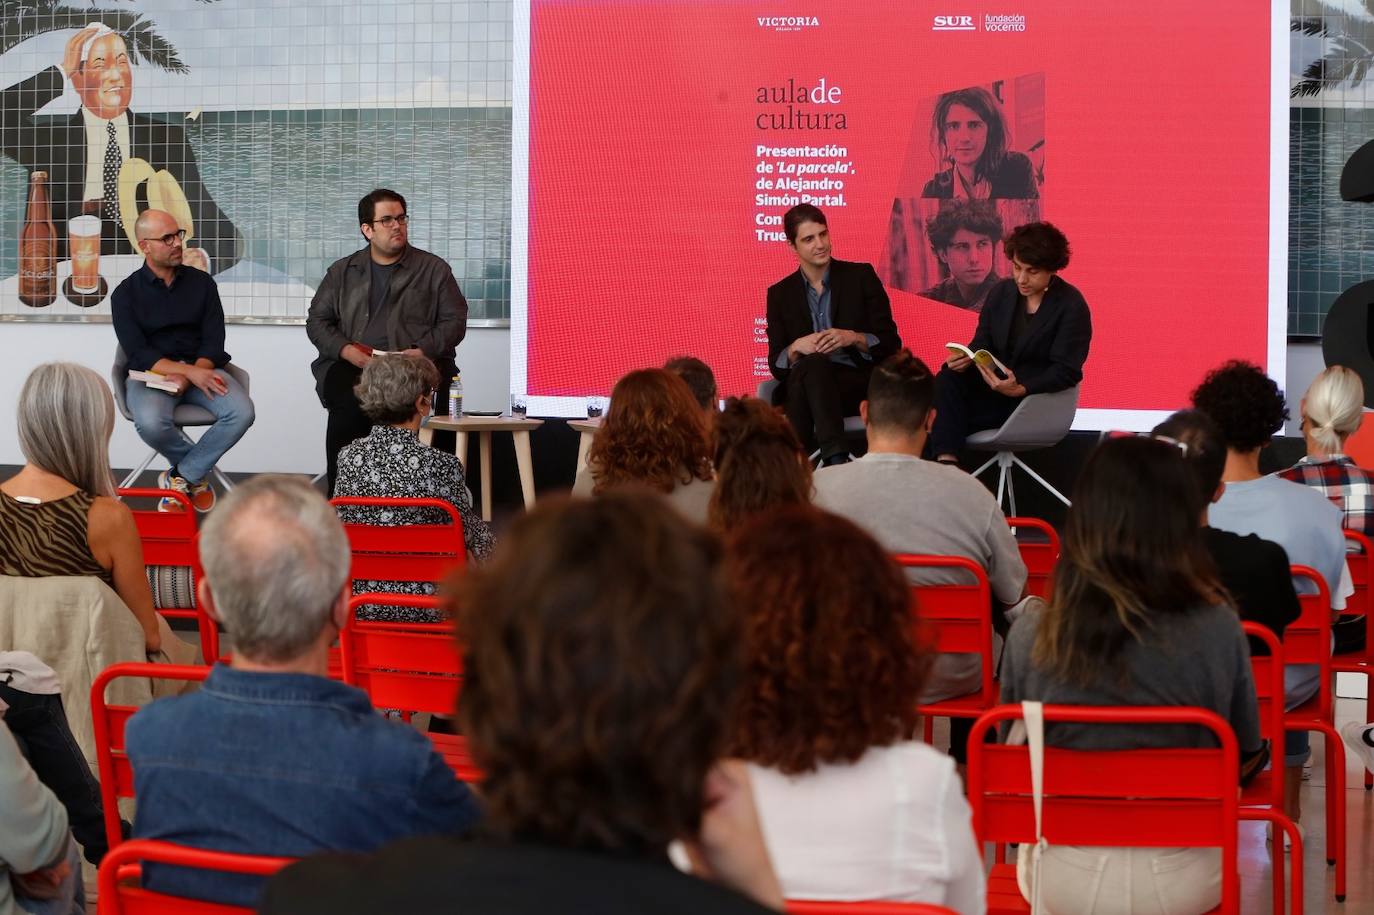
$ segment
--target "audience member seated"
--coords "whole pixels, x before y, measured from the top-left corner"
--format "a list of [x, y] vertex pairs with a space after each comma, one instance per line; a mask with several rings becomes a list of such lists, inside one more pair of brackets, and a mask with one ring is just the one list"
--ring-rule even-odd
[[[1209, 526], [1209, 508], [1224, 495], [1227, 484], [1222, 481], [1227, 457], [1225, 441], [1216, 423], [1207, 415], [1197, 410], [1183, 410], [1175, 413], [1153, 430], [1152, 435], [1160, 440], [1178, 444], [1197, 482], [1195, 506], [1202, 526], [1203, 541], [1216, 566], [1219, 579], [1243, 620], [1256, 622], [1270, 629], [1281, 639], [1288, 625], [1299, 617], [1301, 609], [1290, 571], [1291, 562], [1282, 546], [1253, 534], [1241, 535]], [[1268, 647], [1258, 640], [1251, 640], [1251, 653], [1268, 654]]]
[[86, 860], [97, 867], [108, 850], [99, 786], [71, 730], [61, 695], [60, 682], [55, 671], [28, 651], [0, 651], [0, 713], [29, 765], [42, 783], [55, 794], [65, 809], [73, 834], [82, 847]]
[[[1109, 438], [1093, 453], [1077, 479], [1048, 607], [1028, 609], [1012, 626], [1001, 666], [1002, 701], [1105, 706], [1194, 706], [1215, 711], [1235, 729], [1245, 775], [1259, 770], [1267, 756], [1261, 737], [1248, 650], [1235, 610], [1229, 605], [1203, 543], [1196, 511], [1196, 481], [1176, 446], [1148, 437]], [[1220, 852], [1214, 848], [1092, 848], [1050, 845], [1041, 858], [1042, 897], [1047, 909], [1061, 915], [1104, 911], [1102, 901], [1113, 900], [1113, 913], [1202, 913], [1220, 901]], [[1187, 726], [1066, 725], [1046, 724], [1045, 745], [1090, 750], [1213, 745], [1211, 735]], [[1022, 891], [1030, 898], [1030, 845], [1020, 846]]]
[[[998, 632], [1007, 630], [1003, 610], [1022, 599], [1028, 572], [998, 502], [980, 482], [955, 468], [920, 459], [932, 424], [938, 418], [932, 406], [936, 383], [928, 367], [906, 349], [879, 364], [870, 377], [867, 398], [859, 407], [868, 435], [868, 453], [850, 464], [818, 470], [815, 479], [817, 505], [852, 520], [873, 535], [889, 553], [965, 556], [982, 566], [988, 575], [993, 601], [989, 611]], [[977, 654], [941, 654], [922, 695], [923, 702], [935, 702], [976, 691], [981, 683], [981, 660]], [[929, 569], [910, 572], [913, 581], [922, 584], [968, 583], [969, 574], [958, 570]], [[959, 763], [965, 762], [970, 719], [951, 720], [951, 754]]]
[[938, 461], [954, 464], [969, 432], [1000, 427], [1027, 395], [1063, 391], [1080, 383], [1092, 336], [1091, 313], [1081, 293], [1057, 275], [1069, 264], [1070, 250], [1067, 238], [1052, 224], [1041, 222], [1016, 227], [1003, 243], [1004, 252], [1012, 266], [1013, 276], [999, 281], [987, 294], [969, 350], [987, 350], [1011, 371], [1002, 378], [993, 366], [976, 366], [967, 356], [954, 352], [947, 358], [938, 380], [937, 416], [931, 431], [931, 451]]
[[1312, 487], [1343, 510], [1343, 527], [1368, 536], [1374, 536], [1374, 475], [1358, 466], [1344, 452], [1345, 443], [1359, 428], [1363, 418], [1364, 392], [1360, 376], [1352, 369], [1342, 366], [1330, 366], [1318, 375], [1309, 387], [1301, 403], [1302, 430], [1306, 445], [1306, 456], [1292, 467], [1278, 473], [1278, 477]]
[[664, 364], [664, 369], [682, 378], [707, 416], [711, 417], [719, 410], [717, 382], [710, 366], [701, 359], [691, 356], [678, 356], [670, 359]]
[[591, 445], [586, 467], [580, 468], [572, 490], [574, 496], [599, 494], [623, 484], [640, 484], [667, 495], [669, 500], [686, 518], [702, 525], [707, 522], [709, 501], [714, 487], [708, 428], [704, 415], [687, 384], [678, 376], [664, 369], [645, 369], [629, 372], [615, 384], [607, 414]]
[[0, 914], [67, 915], [86, 912], [80, 861], [67, 828], [67, 813], [53, 793], [41, 783], [26, 761], [4, 720], [0, 717]]
[[[1321, 573], [1330, 591], [1333, 614], [1338, 614], [1354, 590], [1346, 562], [1340, 510], [1317, 491], [1274, 475], [1262, 475], [1259, 469], [1260, 453], [1289, 417], [1282, 391], [1256, 365], [1235, 359], [1210, 372], [1192, 394], [1193, 405], [1216, 421], [1228, 448], [1223, 478], [1226, 485], [1221, 498], [1209, 509], [1209, 524], [1239, 534], [1254, 534], [1282, 545], [1291, 563], [1309, 566]], [[1288, 731], [1285, 736], [1285, 802], [1289, 817], [1297, 823], [1301, 812], [1301, 769], [1310, 754], [1308, 731]], [[1286, 665], [1285, 672], [1286, 706], [1293, 709], [1315, 694], [1320, 684], [1317, 665]]]
[[[471, 558], [486, 559], [495, 544], [490, 526], [475, 512], [460, 459], [456, 455], [419, 443], [418, 434], [423, 417], [428, 416], [439, 377], [435, 367], [426, 357], [399, 353], [371, 359], [354, 390], [362, 410], [375, 423], [368, 435], [342, 448], [338, 456], [335, 496], [436, 498], [452, 504], [461, 518], [466, 549]], [[383, 525], [448, 524], [448, 515], [434, 509], [418, 508], [387, 509], [364, 507], [344, 507], [339, 511], [343, 522]], [[359, 609], [358, 618], [411, 622], [434, 622], [443, 617], [431, 610], [370, 605]], [[433, 583], [362, 580], [353, 583], [353, 593], [434, 594]]]
[[[134, 836], [219, 851], [297, 857], [324, 850], [370, 851], [401, 837], [463, 833], [479, 819], [476, 801], [421, 732], [378, 715], [364, 692], [326, 677], [328, 650], [344, 622], [349, 598], [349, 550], [344, 531], [330, 504], [303, 480], [263, 474], [235, 488], [210, 515], [201, 532], [201, 558], [206, 573], [197, 590], [202, 607], [225, 626], [235, 648], [230, 665], [216, 664], [198, 692], [145, 706], [127, 724], [127, 750], [134, 771], [137, 806]], [[156, 891], [241, 906], [256, 904], [262, 879], [148, 864], [143, 883]]]
[[199, 655], [194, 646], [177, 638], [155, 610], [145, 568], [141, 542], [131, 511], [117, 499], [108, 450], [114, 419], [114, 404], [108, 385], [93, 370], [71, 363], [53, 362], [40, 365], [31, 372], [21, 389], [18, 407], [18, 441], [27, 462], [21, 470], [0, 484], [0, 573], [23, 577], [92, 576], [112, 587], [142, 627], [148, 659], [193, 664]]
[[799, 899], [921, 901], [980, 915], [985, 911], [985, 878], [961, 784], [951, 759], [918, 739], [918, 702], [931, 657], [913, 642], [909, 589], [901, 570], [874, 539], [848, 520], [808, 506], [789, 506], [754, 518], [731, 539], [726, 558], [736, 601], [745, 619], [746, 669], [732, 753], [747, 759], [765, 839], [786, 896]]
[[717, 472], [715, 487], [708, 506], [708, 518], [711, 528], [722, 534], [729, 532], [753, 515], [780, 505], [810, 503], [812, 495], [812, 472], [810, 463], [791, 425], [781, 411], [760, 399], [730, 397], [715, 420], [713, 439], [714, 462]]
[[[651, 493], [622, 491], [591, 500], [548, 500], [515, 521], [490, 563], [467, 571], [457, 596], [467, 675], [458, 715], [474, 759], [487, 774], [482, 786], [486, 817], [478, 836], [468, 840], [430, 839], [400, 843], [374, 856], [330, 856], [293, 865], [270, 882], [260, 911], [268, 915], [454, 911], [470, 915], [546, 915], [551, 912], [644, 913], [759, 913], [782, 908], [782, 896], [761, 835], [746, 768], [739, 762], [722, 762], [741, 674], [741, 621], [727, 596], [715, 540], [680, 517]], [[697, 876], [681, 873], [669, 864], [668, 846], [683, 840]]]

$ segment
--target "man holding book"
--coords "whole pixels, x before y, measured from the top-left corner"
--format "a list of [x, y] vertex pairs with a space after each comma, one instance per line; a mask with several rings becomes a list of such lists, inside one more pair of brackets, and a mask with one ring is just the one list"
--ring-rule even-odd
[[[111, 297], [113, 326], [131, 372], [155, 372], [170, 382], [155, 389], [132, 376], [126, 383], [126, 399], [140, 437], [172, 465], [159, 477], [160, 486], [187, 494], [198, 512], [209, 512], [216, 499], [209, 483], [210, 472], [221, 457], [243, 436], [255, 419], [254, 406], [246, 391], [227, 373], [220, 371], [231, 359], [224, 349], [225, 331], [223, 310], [215, 281], [208, 273], [183, 265], [185, 233], [169, 213], [148, 209], [138, 217], [134, 230], [146, 263], [120, 284]], [[182, 402], [208, 409], [216, 419], [197, 442], [189, 442], [172, 420], [175, 407]]]
[[361, 199], [358, 209], [360, 230], [369, 245], [331, 264], [311, 303], [307, 319], [307, 334], [319, 353], [311, 367], [320, 401], [327, 411], [326, 454], [329, 493], [333, 493], [339, 449], [370, 433], [372, 421], [364, 414], [353, 390], [374, 354], [394, 352], [425, 356], [435, 363], [445, 389], [456, 372], [456, 347], [465, 336], [468, 306], [450, 267], [442, 258], [409, 245], [406, 200], [397, 192], [379, 187]]

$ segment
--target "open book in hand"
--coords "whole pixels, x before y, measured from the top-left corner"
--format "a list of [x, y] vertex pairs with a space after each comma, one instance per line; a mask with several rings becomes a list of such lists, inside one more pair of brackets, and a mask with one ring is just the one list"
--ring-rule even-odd
[[981, 349], [975, 352], [971, 350], [965, 345], [953, 342], [945, 344], [950, 352], [964, 355], [977, 365], [985, 367], [993, 367], [1000, 377], [1005, 378], [1010, 376], [1010, 370], [999, 360], [986, 349]]
[[129, 370], [127, 376], [131, 379], [143, 382], [147, 387], [174, 394], [180, 393], [179, 385], [166, 376], [158, 372]]

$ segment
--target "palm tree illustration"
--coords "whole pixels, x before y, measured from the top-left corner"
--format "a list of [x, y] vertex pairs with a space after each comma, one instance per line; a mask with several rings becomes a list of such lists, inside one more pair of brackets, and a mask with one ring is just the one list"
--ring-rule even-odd
[[1300, 79], [1290, 89], [1290, 97], [1315, 97], [1325, 90], [1343, 87], [1354, 88], [1366, 78], [1374, 61], [1374, 0], [1360, 0], [1368, 13], [1368, 17], [1321, 15], [1323, 3], [1308, 1], [1294, 5], [1303, 9], [1300, 14], [1296, 8], [1290, 22], [1290, 31], [1324, 39], [1324, 54], [1305, 68]]
[[[186, 73], [189, 69], [179, 56], [176, 48], [156, 31], [155, 24], [139, 12], [110, 6], [75, 5], [59, 0], [0, 0], [0, 55], [26, 40], [50, 32], [83, 28], [91, 22], [101, 21], [121, 36], [136, 59], [170, 72]], [[201, 3], [212, 3], [218, 0], [196, 0]]]

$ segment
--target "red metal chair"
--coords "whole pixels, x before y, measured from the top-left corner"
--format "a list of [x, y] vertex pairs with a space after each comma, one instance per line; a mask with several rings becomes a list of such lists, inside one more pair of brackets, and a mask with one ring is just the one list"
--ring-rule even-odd
[[1271, 743], [1271, 766], [1257, 775], [1241, 792], [1242, 819], [1263, 819], [1273, 824], [1275, 835], [1271, 850], [1274, 902], [1274, 912], [1282, 914], [1284, 905], [1284, 850], [1277, 831], [1284, 830], [1292, 844], [1292, 892], [1291, 913], [1301, 915], [1303, 886], [1303, 844], [1295, 824], [1284, 813], [1284, 779], [1282, 775], [1282, 752], [1284, 732], [1284, 656], [1281, 642], [1273, 631], [1257, 623], [1244, 622], [1241, 627], [1248, 636], [1263, 643], [1268, 649], [1268, 656], [1251, 655], [1251, 663], [1256, 695], [1261, 736]]
[[[1331, 641], [1331, 603], [1327, 584], [1316, 570], [1306, 566], [1294, 565], [1291, 570], [1299, 596], [1301, 611], [1299, 618], [1286, 628], [1283, 640], [1285, 664], [1309, 664], [1319, 666], [1319, 686], [1317, 694], [1302, 705], [1285, 713], [1285, 729], [1297, 731], [1319, 732], [1324, 736], [1326, 784], [1326, 863], [1335, 865], [1335, 899], [1343, 902], [1346, 894], [1345, 755], [1342, 739], [1334, 726], [1334, 713]], [[1304, 593], [1303, 579], [1309, 582], [1316, 593]]]
[[941, 653], [977, 653], [981, 655], [981, 682], [978, 689], [965, 695], [921, 706], [926, 743], [932, 740], [933, 717], [975, 718], [996, 704], [998, 698], [993, 679], [993, 670], [990, 586], [984, 568], [966, 557], [899, 554], [893, 558], [907, 570], [957, 569], [968, 573], [970, 584], [913, 585], [911, 589], [913, 617], [916, 621], [919, 636], [930, 641], [932, 649]]
[[234, 854], [196, 849], [153, 840], [130, 840], [112, 848], [101, 863], [98, 876], [98, 915], [250, 915], [255, 910], [165, 895], [138, 886], [141, 875], [141, 863], [146, 861], [267, 877], [292, 863], [294, 859]]
[[786, 900], [785, 911], [788, 915], [957, 915], [954, 910], [937, 904], [881, 901], [871, 902], [842, 902], [795, 900]]
[[[161, 512], [154, 509], [137, 509], [130, 507], [141, 542], [145, 566], [170, 566], [191, 568], [193, 589], [203, 575], [198, 553], [198, 532], [196, 515], [187, 496], [175, 491], [156, 488], [120, 488], [117, 493], [121, 500], [146, 499], [171, 499], [181, 503], [181, 510], [176, 512]], [[185, 607], [158, 607], [158, 612], [169, 619], [195, 619], [197, 624], [204, 663], [211, 664], [219, 655], [219, 627], [201, 608], [194, 605]]]
[[[452, 715], [462, 683], [463, 667], [461, 654], [450, 623], [402, 623], [359, 620], [355, 617], [359, 607], [380, 605], [434, 609], [438, 604], [434, 597], [375, 594], [356, 595], [350, 603], [348, 621], [339, 639], [343, 681], [365, 691], [375, 707]], [[436, 748], [464, 782], [479, 783], [483, 774], [472, 762], [463, 736], [430, 733]]]
[[[1356, 592], [1348, 598], [1346, 612], [1365, 614], [1365, 650], [1335, 654], [1332, 659], [1332, 670], [1337, 673], [1357, 673], [1371, 676], [1370, 683], [1374, 685], [1374, 611], [1374, 603], [1371, 599], [1370, 585], [1374, 578], [1374, 545], [1368, 537], [1355, 531], [1345, 530], [1347, 548], [1357, 547], [1358, 551], [1347, 551], [1347, 562]], [[1374, 720], [1374, 689], [1366, 689], [1365, 721]], [[1374, 774], [1366, 770], [1364, 780], [1366, 791], [1374, 787]]]
[[114, 680], [123, 677], [202, 681], [208, 676], [211, 668], [207, 666], [189, 666], [131, 662], [112, 665], [98, 675], [92, 685], [90, 699], [103, 813], [109, 847], [113, 849], [123, 841], [117, 804], [118, 798], [134, 797], [134, 782], [132, 769], [125, 751], [125, 726], [129, 718], [138, 711], [138, 707], [108, 705], [105, 698], [106, 687]]
[[[379, 524], [344, 523], [352, 554], [350, 576], [355, 581], [394, 581], [440, 583], [452, 570], [463, 567], [466, 559], [462, 521], [455, 508], [445, 500], [426, 498], [337, 497], [330, 501], [335, 508], [430, 508], [448, 516], [449, 524], [383, 526]], [[329, 676], [340, 678], [337, 655], [331, 651]]]
[[1060, 540], [1057, 531], [1045, 521], [1034, 518], [1011, 517], [1006, 519], [1014, 534], [1021, 530], [1033, 530], [1045, 537], [1045, 541], [1017, 539], [1018, 549], [1028, 572], [1026, 594], [1048, 599], [1050, 593], [1051, 577], [1060, 554]]
[[[1222, 850], [1222, 901], [1218, 911], [1232, 915], [1239, 912], [1237, 741], [1228, 723], [1210, 710], [1183, 707], [1093, 707], [1044, 705], [1045, 723], [1195, 724], [1214, 733], [1219, 748], [1085, 751], [1046, 747], [1044, 768], [1043, 835], [1053, 844], [1119, 847], [1214, 846]], [[975, 833], [981, 843], [1033, 843], [1036, 838], [1028, 747], [984, 743], [988, 730], [1022, 717], [1020, 706], [997, 706], [975, 721], [970, 738], [967, 783]], [[990, 871], [988, 913], [1025, 913], [1031, 910], [1017, 889], [1014, 864], [997, 864]]]

